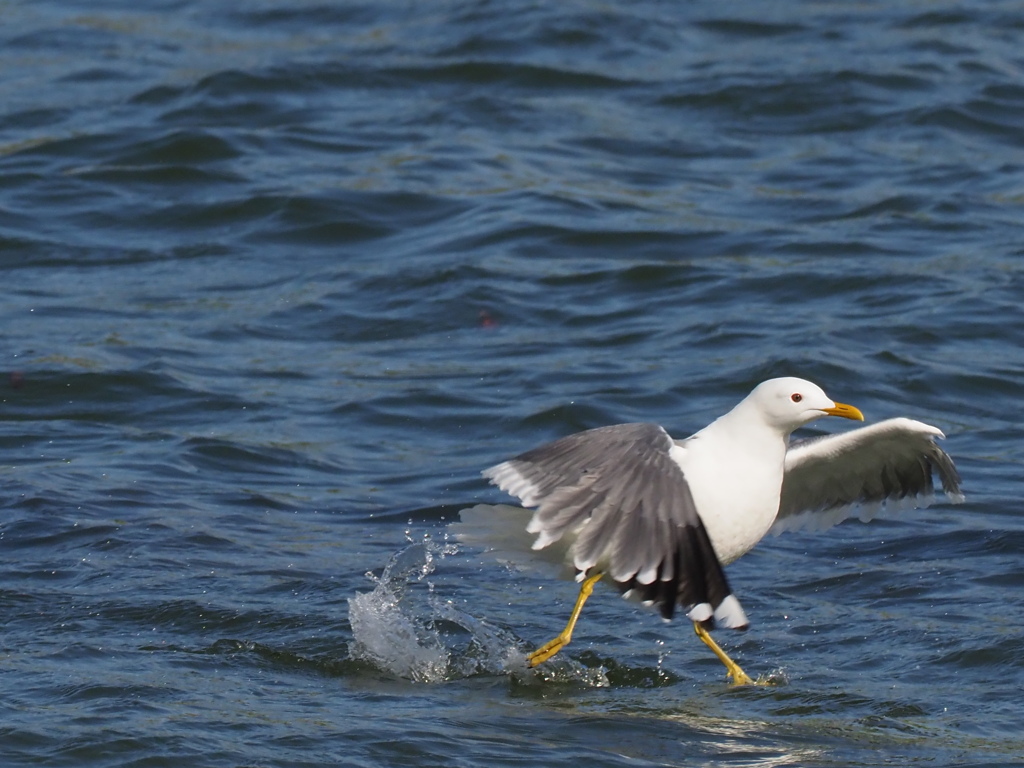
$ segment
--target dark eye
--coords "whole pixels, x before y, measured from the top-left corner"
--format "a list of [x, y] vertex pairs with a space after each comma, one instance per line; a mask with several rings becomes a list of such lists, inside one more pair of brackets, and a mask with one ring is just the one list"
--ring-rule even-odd
[[794, 403], [798, 403], [802, 401], [803, 397], [800, 393], [795, 393], [791, 395], [791, 399]]

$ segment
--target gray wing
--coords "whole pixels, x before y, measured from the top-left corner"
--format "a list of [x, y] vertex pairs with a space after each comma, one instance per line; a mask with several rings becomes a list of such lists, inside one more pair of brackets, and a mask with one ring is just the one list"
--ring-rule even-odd
[[569, 553], [574, 567], [582, 573], [598, 565], [625, 591], [634, 591], [643, 599], [658, 605], [663, 615], [670, 617], [677, 602], [705, 621], [713, 616], [724, 626], [746, 625], [746, 618], [732, 594], [697, 511], [683, 471], [669, 454], [674, 442], [661, 426], [645, 422], [604, 427], [574, 434], [525, 453], [484, 471], [484, 475], [500, 488], [519, 498], [525, 507], [537, 507], [526, 530], [539, 535], [532, 547], [539, 550], [568, 535], [576, 536]]
[[772, 530], [773, 534], [802, 527], [821, 531], [854, 514], [866, 521], [875, 515], [882, 505], [895, 506], [901, 502], [921, 506], [927, 504], [934, 491], [933, 474], [938, 474], [944, 492], [955, 502], [962, 501], [961, 479], [951, 458], [935, 442], [945, 436], [935, 427], [906, 418], [896, 418], [844, 433], [820, 437], [794, 443], [787, 453], [779, 514]]

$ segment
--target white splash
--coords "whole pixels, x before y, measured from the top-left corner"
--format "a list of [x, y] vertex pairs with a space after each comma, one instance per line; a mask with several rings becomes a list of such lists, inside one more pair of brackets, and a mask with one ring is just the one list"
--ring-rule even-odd
[[583, 684], [589, 687], [602, 687], [609, 684], [603, 668], [591, 669], [564, 655], [540, 668], [528, 669], [522, 641], [511, 631], [492, 625], [457, 608], [453, 601], [439, 598], [428, 578], [435, 570], [437, 561], [460, 551], [452, 544], [438, 544], [425, 535], [423, 541], [412, 543], [392, 556], [379, 577], [366, 574], [375, 583], [372, 590], [349, 598], [349, 621], [353, 636], [349, 649], [350, 658], [366, 662], [387, 673], [416, 682], [439, 683], [480, 675], [505, 675], [524, 685], [552, 682]]
[[349, 620], [353, 635], [349, 650], [351, 658], [368, 662], [385, 671], [416, 682], [434, 683], [484, 673], [501, 673], [516, 644], [514, 637], [456, 609], [452, 603], [437, 599], [428, 581], [426, 600], [409, 599], [411, 586], [424, 581], [435, 569], [435, 561], [456, 552], [454, 545], [439, 545], [426, 536], [422, 542], [410, 544], [391, 558], [379, 578], [367, 574], [375, 583], [374, 590], [349, 597]]

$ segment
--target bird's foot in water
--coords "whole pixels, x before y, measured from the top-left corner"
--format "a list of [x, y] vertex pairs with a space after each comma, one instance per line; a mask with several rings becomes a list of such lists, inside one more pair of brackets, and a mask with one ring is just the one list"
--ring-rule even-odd
[[569, 641], [561, 635], [559, 635], [536, 650], [526, 656], [526, 662], [528, 667], [533, 668], [555, 656]]
[[758, 681], [752, 680], [737, 664], [733, 663], [727, 666], [727, 677], [730, 678], [730, 684], [734, 686], [742, 686], [763, 684]]
[[583, 606], [593, 591], [594, 586], [602, 577], [602, 572], [594, 572], [582, 581], [578, 597], [566, 626], [560, 634], [526, 657], [528, 667], [533, 668], [555, 656], [561, 649], [571, 641], [573, 631]]
[[744, 686], [773, 687], [784, 684], [785, 680], [773, 674], [764, 674], [755, 679], [750, 678], [738, 665], [734, 665], [731, 669], [727, 667], [727, 675], [730, 679], [730, 685], [735, 687]]
[[758, 685], [763, 686], [776, 684], [769, 678], [760, 678], [756, 680], [749, 677], [737, 663], [730, 658], [712, 638], [701, 622], [694, 622], [695, 633], [716, 655], [726, 668], [731, 685], [736, 686]]

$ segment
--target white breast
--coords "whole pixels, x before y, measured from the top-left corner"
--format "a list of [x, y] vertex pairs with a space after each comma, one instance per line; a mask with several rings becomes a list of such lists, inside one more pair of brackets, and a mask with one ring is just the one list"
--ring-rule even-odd
[[729, 436], [700, 433], [674, 446], [670, 455], [682, 469], [687, 480], [697, 509], [721, 563], [728, 564], [752, 549], [771, 527], [778, 513], [784, 468], [786, 442], [777, 436], [765, 441], [751, 440], [748, 434], [744, 440], [720, 439]]

